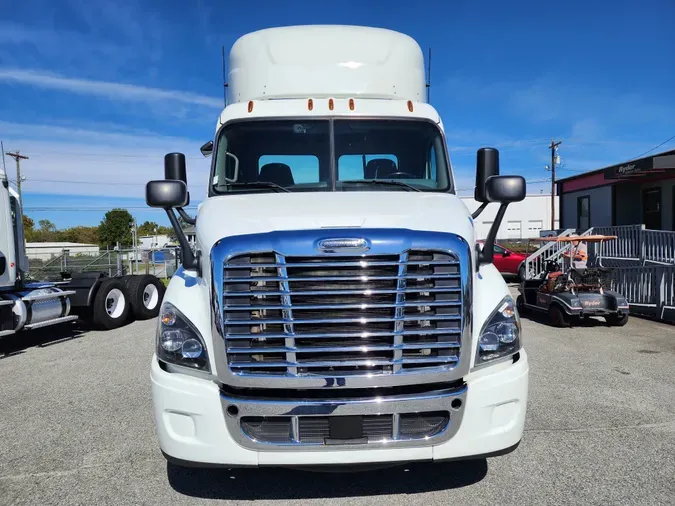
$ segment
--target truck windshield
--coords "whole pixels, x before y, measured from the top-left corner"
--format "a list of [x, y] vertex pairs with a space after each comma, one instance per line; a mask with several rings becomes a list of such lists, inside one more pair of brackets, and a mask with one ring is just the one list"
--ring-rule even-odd
[[212, 190], [214, 194], [286, 191], [294, 192], [311, 191], [418, 191], [445, 192], [451, 190], [450, 169], [441, 132], [435, 124], [423, 120], [338, 119], [330, 120], [325, 119], [311, 120], [256, 120], [236, 122], [226, 126], [219, 132], [212, 175]]

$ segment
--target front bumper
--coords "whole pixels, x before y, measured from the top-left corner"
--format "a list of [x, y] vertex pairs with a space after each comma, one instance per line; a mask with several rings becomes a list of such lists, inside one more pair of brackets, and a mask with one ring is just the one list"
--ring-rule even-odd
[[[151, 371], [153, 410], [157, 434], [161, 450], [170, 458], [199, 465], [250, 466], [276, 466], [362, 464], [412, 461], [457, 459], [496, 453], [512, 447], [520, 441], [523, 432], [527, 400], [529, 367], [525, 351], [521, 350], [518, 362], [497, 364], [467, 376], [462, 417], [451, 430], [450, 437], [435, 445], [406, 445], [393, 448], [364, 446], [338, 450], [324, 447], [313, 451], [302, 448], [276, 449], [272, 451], [262, 451], [245, 447], [231, 435], [219, 388], [212, 381], [164, 371], [153, 356]], [[363, 413], [372, 412], [374, 401], [364, 408]]]

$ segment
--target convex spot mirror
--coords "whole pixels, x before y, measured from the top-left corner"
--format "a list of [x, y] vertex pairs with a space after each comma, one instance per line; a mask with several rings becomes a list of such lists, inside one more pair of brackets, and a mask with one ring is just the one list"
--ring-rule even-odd
[[147, 183], [146, 188], [146, 204], [151, 207], [167, 209], [186, 206], [188, 203], [188, 197], [187, 186], [183, 181], [175, 180], [155, 180]]
[[487, 179], [485, 187], [485, 193], [488, 202], [492, 202], [509, 203], [523, 201], [526, 195], [526, 184], [525, 179], [521, 176], [492, 176]]
[[213, 151], [214, 144], [212, 140], [210, 140], [201, 146], [200, 150], [201, 154], [205, 157], [208, 157], [212, 155]]

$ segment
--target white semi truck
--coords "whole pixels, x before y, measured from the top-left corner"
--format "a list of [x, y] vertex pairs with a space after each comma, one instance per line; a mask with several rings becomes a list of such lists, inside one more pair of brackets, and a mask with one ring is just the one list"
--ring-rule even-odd
[[528, 388], [528, 361], [521, 339], [521, 323], [506, 283], [492, 264], [493, 243], [507, 204], [525, 198], [525, 180], [519, 176], [500, 176], [496, 149], [478, 149], [475, 196], [484, 206], [493, 201], [500, 209], [484, 248], [477, 246], [472, 215], [458, 197], [440, 116], [427, 101], [423, 52], [417, 43], [406, 35], [383, 29], [347, 26], [298, 26], [262, 30], [242, 36], [232, 47], [229, 58], [228, 103], [218, 118], [214, 140], [202, 146], [202, 154], [213, 157], [206, 198], [198, 205], [195, 248], [191, 249], [175, 217], [189, 202], [184, 154], [172, 153], [165, 157], [165, 179], [147, 183], [146, 203], [166, 210], [182, 245], [183, 264], [169, 284], [159, 318], [155, 353], [151, 365], [153, 411], [160, 448], [169, 461], [185, 466], [318, 466], [372, 464], [471, 458], [503, 454], [515, 449], [523, 434]]
[[165, 288], [155, 276], [145, 275], [133, 275], [117, 277], [110, 277], [101, 272], [89, 272], [63, 273], [61, 281], [37, 281], [29, 279], [29, 263], [26, 257], [21, 204], [17, 194], [10, 186], [6, 174], [0, 172], [0, 339], [43, 327], [72, 322], [80, 318], [90, 321], [95, 327], [107, 330], [117, 328], [129, 322], [132, 316], [138, 319], [146, 319], [157, 317]]

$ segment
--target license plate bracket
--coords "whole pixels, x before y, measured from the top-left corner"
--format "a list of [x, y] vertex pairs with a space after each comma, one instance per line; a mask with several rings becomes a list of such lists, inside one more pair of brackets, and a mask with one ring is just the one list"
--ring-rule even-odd
[[351, 416], [335, 416], [329, 417], [329, 437], [326, 441], [326, 444], [335, 444], [336, 440], [342, 443], [349, 442], [355, 443], [368, 439], [363, 437], [363, 416], [355, 415]]

